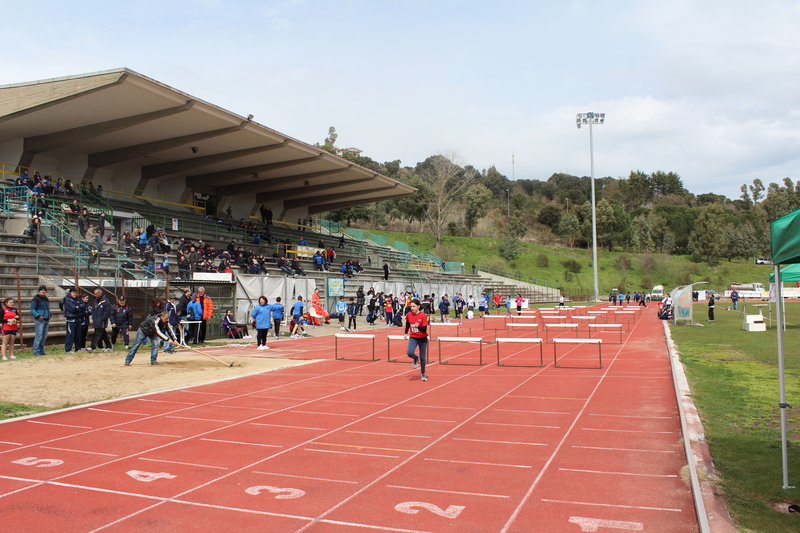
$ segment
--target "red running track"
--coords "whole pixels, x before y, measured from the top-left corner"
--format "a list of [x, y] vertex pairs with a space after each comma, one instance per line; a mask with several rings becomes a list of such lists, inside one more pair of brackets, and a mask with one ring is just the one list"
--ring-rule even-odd
[[[402, 332], [399, 328], [374, 330], [380, 361], [324, 361], [201, 386], [92, 405], [0, 424], [0, 531], [119, 532], [338, 532], [353, 531], [438, 532], [519, 532], [638, 531], [678, 533], [698, 531], [690, 488], [679, 476], [685, 461], [667, 351], [660, 323], [652, 311], [629, 327], [621, 344], [603, 345], [603, 369], [553, 368], [553, 345], [544, 345], [545, 368], [499, 367], [493, 363], [494, 345], [484, 346], [485, 366], [430, 365], [427, 383], [407, 364], [387, 364], [385, 335]], [[333, 359], [333, 338], [325, 337], [275, 344], [294, 356]], [[443, 348], [445, 360], [477, 363], [476, 344], [450, 343]], [[558, 346], [563, 361], [596, 361], [596, 346]], [[505, 358], [528, 345], [503, 346]], [[351, 355], [372, 358], [358, 351], [360, 341], [352, 340]], [[471, 335], [493, 338], [493, 332], [473, 329]]]

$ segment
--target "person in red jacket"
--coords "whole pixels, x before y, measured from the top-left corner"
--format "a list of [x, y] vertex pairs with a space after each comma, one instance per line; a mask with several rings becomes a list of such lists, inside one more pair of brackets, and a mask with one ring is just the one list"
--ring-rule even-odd
[[7, 346], [9, 349], [10, 359], [17, 359], [14, 355], [14, 349], [17, 333], [19, 328], [18, 323], [19, 317], [17, 309], [14, 307], [15, 301], [13, 298], [7, 298], [3, 301], [2, 316], [0, 320], [2, 323], [2, 360], [8, 360], [7, 353]]
[[[428, 315], [421, 312], [421, 305], [419, 299], [412, 299], [410, 303], [411, 311], [406, 314], [405, 337], [409, 342], [407, 350], [407, 355], [414, 360], [412, 368], [416, 369], [419, 365], [421, 369], [421, 381], [427, 381], [427, 377], [425, 372], [426, 364], [426, 357], [428, 342]], [[419, 351], [419, 356], [414, 354], [418, 347]]]

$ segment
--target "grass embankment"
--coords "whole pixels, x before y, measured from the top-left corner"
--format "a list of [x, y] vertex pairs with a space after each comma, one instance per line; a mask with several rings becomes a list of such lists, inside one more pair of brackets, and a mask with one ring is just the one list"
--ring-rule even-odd
[[[680, 352], [681, 361], [685, 364], [695, 403], [700, 411], [713, 460], [719, 471], [724, 494], [740, 532], [778, 533], [800, 531], [800, 516], [777, 512], [769, 505], [774, 502], [800, 502], [800, 489], [783, 490], [782, 473], [778, 370], [777, 365], [777, 331], [774, 327], [766, 332], [748, 332], [741, 329], [741, 311], [724, 311], [728, 302], [717, 303], [716, 321], [712, 324], [705, 321], [707, 304], [701, 303], [694, 305], [695, 319], [706, 327], [672, 326], [672, 335]], [[784, 339], [786, 370], [787, 402], [800, 402], [800, 303], [786, 303], [788, 327]], [[800, 485], [800, 412], [787, 410], [789, 425], [789, 469], [791, 485]], [[750, 302], [749, 313], [757, 312]]]
[[[444, 237], [439, 249], [435, 249], [433, 236], [423, 233], [404, 233], [370, 230], [374, 233], [386, 236], [391, 244], [395, 240], [407, 243], [421, 250], [434, 252], [446, 261], [464, 262], [464, 272], [469, 272], [472, 264], [482, 264], [495, 268], [548, 281], [550, 285], [563, 287], [565, 292], [576, 297], [589, 295], [593, 290], [591, 250], [549, 245], [520, 242], [521, 255], [512, 261], [507, 261], [500, 256], [498, 250], [501, 240], [492, 238]], [[772, 267], [768, 265], [757, 265], [738, 259], [730, 262], [724, 260], [715, 266], [694, 262], [691, 257], [662, 254], [642, 254], [627, 252], [617, 249], [611, 252], [598, 248], [599, 295], [608, 295], [613, 287], [624, 291], [649, 290], [656, 285], [663, 285], [668, 289], [693, 282], [706, 281], [710, 284], [702, 287], [715, 290], [722, 293], [730, 282], [760, 282], [766, 286]], [[563, 263], [573, 259], [579, 264], [580, 272], [574, 272]]]

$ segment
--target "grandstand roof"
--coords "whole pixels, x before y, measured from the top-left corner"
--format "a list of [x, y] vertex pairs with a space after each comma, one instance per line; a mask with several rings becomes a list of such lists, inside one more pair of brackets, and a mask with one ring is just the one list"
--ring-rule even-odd
[[20, 161], [6, 161], [24, 167], [40, 166], [38, 160], [77, 170], [71, 173], [85, 179], [123, 183], [139, 191], [152, 188], [154, 183], [169, 182], [172, 188], [183, 179], [182, 197], [194, 192], [223, 198], [251, 196], [254, 204], [282, 201], [284, 210], [307, 207], [309, 214], [410, 195], [416, 189], [262, 125], [252, 120], [192, 96], [128, 69], [123, 68], [100, 72], [0, 86], [0, 145], [13, 146], [22, 140]]

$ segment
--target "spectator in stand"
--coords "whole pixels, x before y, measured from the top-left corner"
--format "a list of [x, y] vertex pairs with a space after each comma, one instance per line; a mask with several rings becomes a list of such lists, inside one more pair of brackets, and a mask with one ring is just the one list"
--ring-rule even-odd
[[296, 256], [292, 259], [291, 264], [291, 269], [292, 267], [294, 277], [296, 277], [300, 275], [304, 276], [308, 276], [307, 275], [304, 270], [300, 265], [300, 263], [297, 257]]
[[117, 303], [113, 308], [110, 318], [112, 327], [111, 336], [111, 344], [115, 345], [119, 334], [121, 333], [125, 349], [129, 349], [130, 340], [129, 337], [129, 330], [132, 325], [133, 317], [130, 307], [127, 305], [125, 296], [120, 296]]
[[336, 257], [336, 255], [335, 251], [333, 247], [329, 247], [326, 253], [327, 261], [327, 265], [332, 265]]
[[86, 237], [86, 232], [89, 228], [90, 224], [90, 219], [88, 211], [85, 207], [81, 212], [81, 213], [78, 217], [77, 221], [78, 227], [82, 237]]
[[388, 280], [389, 279], [390, 269], [388, 262], [384, 262], [383, 268], [384, 274], [384, 280]]
[[155, 270], [154, 255], [153, 249], [151, 245], [147, 245], [142, 256], [142, 265], [145, 271], [146, 278], [153, 278]]
[[285, 256], [280, 256], [280, 257], [277, 262], [277, 266], [288, 276], [292, 275], [293, 273], [289, 265], [288, 261], [286, 260]]
[[225, 212], [226, 216], [226, 218], [230, 219], [234, 218], [232, 216], [232, 206], [229, 205]]
[[34, 318], [35, 328], [35, 337], [33, 345], [33, 356], [42, 356], [46, 354], [44, 349], [48, 334], [50, 320], [52, 315], [49, 306], [49, 301], [47, 297], [47, 286], [41, 285], [38, 289], [38, 294], [31, 300], [30, 311]]
[[308, 246], [308, 242], [306, 240], [304, 236], [299, 237], [298, 246]]
[[6, 298], [3, 302], [2, 315], [0, 318], [0, 322], [2, 325], [2, 361], [8, 360], [7, 353], [9, 349], [10, 359], [17, 359], [14, 355], [14, 349], [16, 341], [16, 337], [19, 327], [18, 323], [19, 319], [18, 312], [14, 305], [16, 301], [12, 298]]

